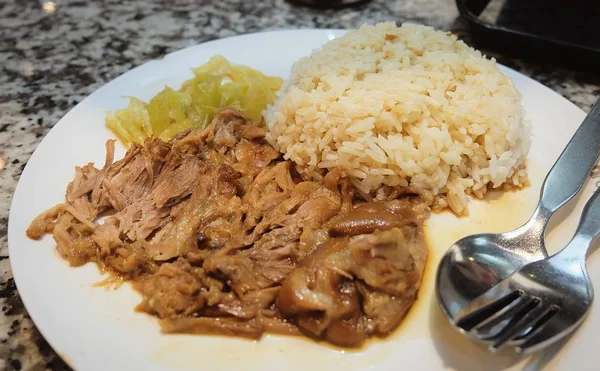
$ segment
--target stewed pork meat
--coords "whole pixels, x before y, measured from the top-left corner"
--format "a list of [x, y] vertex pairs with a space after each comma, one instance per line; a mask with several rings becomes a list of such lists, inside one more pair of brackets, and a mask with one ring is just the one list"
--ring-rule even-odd
[[265, 130], [233, 109], [223, 109], [206, 129], [182, 132], [168, 143], [152, 137], [142, 146], [133, 143], [122, 160], [114, 161], [114, 141], [108, 141], [104, 166], [98, 169], [91, 163], [75, 169], [75, 177], [66, 190], [66, 201], [37, 216], [27, 231], [28, 237], [38, 239], [48, 232], [54, 236], [59, 253], [75, 267], [93, 261], [106, 271], [131, 282], [144, 298], [138, 309], [159, 317], [163, 332], [219, 334], [258, 338], [265, 332], [306, 335], [342, 346], [359, 346], [370, 336], [385, 336], [401, 322], [417, 296], [427, 256], [422, 228], [431, 200], [420, 192], [406, 188], [392, 189], [386, 199], [370, 202], [363, 199], [340, 170], [330, 170], [320, 182], [303, 180], [293, 166], [265, 141]]

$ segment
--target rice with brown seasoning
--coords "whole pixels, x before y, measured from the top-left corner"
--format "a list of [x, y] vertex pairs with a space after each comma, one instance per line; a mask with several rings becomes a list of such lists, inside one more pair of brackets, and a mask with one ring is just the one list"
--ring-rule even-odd
[[310, 178], [320, 179], [326, 169], [341, 167], [360, 190], [375, 196], [391, 186], [414, 186], [433, 191], [437, 208], [449, 207], [457, 214], [467, 214], [467, 194], [482, 198], [490, 187], [522, 187], [527, 181], [525, 161], [530, 145], [530, 125], [524, 118], [520, 95], [510, 79], [500, 71], [495, 61], [486, 58], [451, 34], [436, 31], [429, 27], [407, 24], [397, 27], [392, 23], [382, 23], [375, 25], [366, 25], [329, 42], [293, 66], [290, 78], [276, 103], [267, 113], [268, 140], [288, 158], [297, 163], [301, 172]]

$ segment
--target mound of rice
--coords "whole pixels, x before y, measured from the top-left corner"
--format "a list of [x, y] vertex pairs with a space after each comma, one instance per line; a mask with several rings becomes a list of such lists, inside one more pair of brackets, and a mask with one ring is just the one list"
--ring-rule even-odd
[[450, 207], [457, 214], [467, 214], [467, 194], [482, 198], [489, 187], [523, 186], [527, 179], [525, 161], [530, 145], [530, 128], [523, 116], [521, 97], [510, 79], [499, 70], [494, 60], [489, 60], [451, 34], [436, 31], [429, 27], [410, 24], [381, 23], [376, 25], [366, 25], [329, 42], [293, 66], [290, 77], [279, 98], [267, 113], [268, 140], [288, 158], [297, 163], [300, 171], [310, 178], [320, 179], [327, 169], [341, 167], [363, 194], [382, 197], [391, 186], [413, 186], [432, 191], [436, 196], [436, 208]]

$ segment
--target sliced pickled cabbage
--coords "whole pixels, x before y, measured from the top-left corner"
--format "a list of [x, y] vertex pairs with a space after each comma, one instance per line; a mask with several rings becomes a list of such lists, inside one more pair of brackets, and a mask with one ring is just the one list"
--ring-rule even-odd
[[168, 87], [155, 96], [147, 103], [131, 96], [128, 107], [106, 114], [106, 124], [126, 146], [133, 142], [142, 143], [148, 137], [153, 136], [167, 140], [185, 129], [206, 127], [212, 120], [217, 110], [222, 107], [233, 107], [240, 110], [253, 121], [258, 123], [262, 122], [262, 113], [275, 99], [282, 82], [280, 78], [267, 76], [258, 71], [246, 66], [233, 64], [217, 54], [201, 67], [193, 69], [194, 77], [184, 82], [178, 91]]

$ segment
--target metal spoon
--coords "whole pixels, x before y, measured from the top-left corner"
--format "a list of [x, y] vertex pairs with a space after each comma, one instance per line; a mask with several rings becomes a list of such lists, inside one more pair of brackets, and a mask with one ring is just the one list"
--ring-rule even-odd
[[532, 352], [553, 343], [573, 331], [582, 322], [589, 311], [594, 297], [594, 290], [586, 268], [586, 256], [591, 245], [600, 235], [600, 189], [598, 189], [585, 206], [575, 235], [563, 250], [549, 258], [527, 264], [474, 300], [459, 315], [458, 325], [474, 337], [489, 344], [490, 351], [494, 352], [508, 344], [516, 346], [517, 352]]
[[581, 189], [600, 154], [600, 99], [582, 123], [546, 177], [542, 186], [538, 206], [528, 222], [515, 230], [500, 234], [479, 234], [466, 237], [453, 244], [439, 263], [436, 280], [436, 295], [441, 308], [452, 324], [456, 326], [456, 316], [467, 304], [518, 269], [531, 262], [543, 259], [547, 257], [544, 239], [546, 228], [550, 217], [560, 208], [573, 198]]

